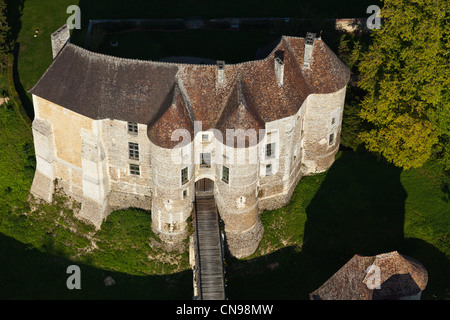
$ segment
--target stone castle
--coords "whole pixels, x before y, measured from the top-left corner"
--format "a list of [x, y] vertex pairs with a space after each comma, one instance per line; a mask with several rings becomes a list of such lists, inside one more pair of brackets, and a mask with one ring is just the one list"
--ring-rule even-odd
[[321, 39], [310, 33], [304, 38], [283, 36], [273, 50], [262, 59], [229, 65], [222, 61], [212, 64], [158, 62], [119, 58], [91, 52], [70, 43], [70, 31], [64, 26], [52, 35], [53, 62], [31, 91], [36, 116], [32, 124], [37, 162], [37, 167], [31, 190], [32, 194], [47, 201], [52, 201], [56, 181], [67, 195], [82, 203], [78, 217], [99, 227], [111, 211], [131, 207], [151, 210], [152, 228], [165, 242], [176, 242], [187, 237], [187, 221], [192, 212], [195, 197], [204, 194], [213, 194], [224, 228], [230, 253], [237, 257], [246, 257], [255, 251], [264, 231], [259, 216], [262, 210], [279, 208], [288, 202], [301, 176], [324, 171], [330, 167], [339, 148], [341, 124], [346, 88], [351, 72]]

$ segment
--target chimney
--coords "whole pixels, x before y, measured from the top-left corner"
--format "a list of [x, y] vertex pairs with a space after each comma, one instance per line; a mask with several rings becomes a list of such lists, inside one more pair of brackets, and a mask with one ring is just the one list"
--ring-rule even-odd
[[51, 35], [51, 41], [52, 47], [53, 59], [57, 58], [56, 57], [65, 45], [66, 43], [70, 41], [70, 30], [66, 24], [65, 24], [57, 30], [52, 34]]
[[303, 67], [305, 69], [310, 69], [310, 65], [312, 56], [313, 46], [316, 34], [308, 32], [305, 38], [304, 58], [304, 62]]
[[223, 61], [217, 61], [217, 83], [219, 84], [223, 84], [225, 79], [224, 80], [225, 76], [224, 74], [225, 62]]
[[275, 57], [274, 60], [274, 67], [275, 73], [278, 81], [278, 86], [282, 86], [283, 85], [284, 71], [284, 63], [280, 57]]

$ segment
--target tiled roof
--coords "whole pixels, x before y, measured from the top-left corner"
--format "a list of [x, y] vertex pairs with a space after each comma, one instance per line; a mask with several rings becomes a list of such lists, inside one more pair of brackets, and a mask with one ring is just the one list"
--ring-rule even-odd
[[[193, 121], [201, 121], [203, 131], [214, 128], [221, 130], [224, 135], [226, 128], [240, 126], [243, 130], [264, 128], [265, 123], [290, 116], [297, 112], [309, 94], [334, 92], [346, 86], [350, 76], [350, 71], [328, 47], [321, 39], [315, 39], [310, 69], [303, 69], [304, 38], [290, 37], [282, 37], [276, 47], [264, 59], [235, 64], [226, 64], [224, 70], [224, 82], [220, 85], [217, 80], [217, 65], [210, 65], [146, 61], [118, 58], [91, 52], [69, 43], [65, 46], [39, 81], [29, 92], [33, 94], [93, 119], [102, 119], [107, 118], [149, 124], [149, 138], [160, 146], [168, 148], [174, 145], [169, 130], [185, 126], [190, 131]], [[279, 87], [274, 69], [274, 56], [280, 56], [284, 63], [284, 74], [283, 85]], [[175, 88], [183, 88], [175, 100]], [[187, 113], [190, 117], [189, 127], [185, 117]], [[176, 104], [168, 107], [168, 103]], [[188, 107], [188, 111], [181, 110]]]
[[[181, 142], [184, 146], [186, 142], [192, 141], [194, 134], [194, 129], [191, 117], [190, 118], [186, 104], [178, 85], [174, 85], [167, 97], [168, 98], [156, 116], [154, 121], [150, 122], [148, 128], [148, 135], [150, 140], [157, 145], [163, 145], [169, 148], [173, 148]], [[181, 131], [177, 132], [175, 131], [181, 128]]]
[[[247, 147], [256, 145], [260, 139], [259, 138], [260, 130], [265, 129], [265, 125], [264, 123], [255, 112], [251, 105], [248, 105], [245, 96], [242, 92], [242, 84], [239, 80], [235, 85], [222, 113], [220, 118], [215, 126], [222, 134], [223, 142], [230, 146], [239, 147]], [[241, 145], [235, 137], [239, 137], [243, 133], [242, 138], [244, 138]], [[250, 130], [248, 135], [246, 134], [246, 130]], [[226, 130], [234, 130], [232, 132]], [[239, 132], [238, 130], [242, 130], [243, 132]]]
[[[428, 274], [424, 266], [420, 262], [394, 251], [393, 252], [367, 257], [356, 255], [339, 270], [319, 288], [310, 294], [311, 300], [379, 300], [396, 299], [416, 295], [425, 289], [428, 281]], [[368, 271], [370, 266], [375, 266], [379, 268], [379, 288], [376, 288], [375, 274]]]
[[78, 113], [93, 119], [116, 119], [146, 124], [150, 122], [162, 106], [167, 96], [175, 83], [175, 76], [178, 69], [176, 65], [152, 63], [136, 60], [116, 58], [100, 54], [94, 53], [69, 43], [62, 50], [41, 78], [29, 92], [40, 97]]

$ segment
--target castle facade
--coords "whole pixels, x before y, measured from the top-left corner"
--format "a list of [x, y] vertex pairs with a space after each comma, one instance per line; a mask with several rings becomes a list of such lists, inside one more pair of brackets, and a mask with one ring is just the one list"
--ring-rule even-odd
[[54, 61], [32, 89], [35, 118], [32, 125], [37, 161], [37, 167], [31, 190], [32, 194], [47, 201], [52, 200], [56, 184], [81, 204], [80, 218], [92, 222], [98, 229], [111, 211], [131, 207], [151, 210], [153, 230], [166, 242], [177, 242], [187, 236], [187, 219], [191, 216], [195, 196], [213, 195], [224, 226], [229, 251], [237, 257], [246, 257], [255, 251], [264, 231], [259, 216], [264, 209], [274, 209], [285, 205], [302, 176], [324, 171], [330, 167], [339, 148], [341, 124], [346, 88], [351, 72], [322, 40], [309, 33], [306, 38], [283, 36], [273, 50], [261, 59], [232, 65], [218, 60], [216, 64], [174, 63], [124, 59], [91, 52], [70, 43], [68, 29], [64, 26], [52, 35]]

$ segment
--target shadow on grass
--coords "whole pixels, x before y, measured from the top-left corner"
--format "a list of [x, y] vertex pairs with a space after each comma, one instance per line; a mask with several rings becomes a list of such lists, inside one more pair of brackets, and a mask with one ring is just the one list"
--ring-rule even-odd
[[420, 239], [405, 239], [403, 232], [405, 202], [407, 195], [400, 181], [401, 170], [377, 160], [372, 155], [343, 152], [342, 156], [333, 164], [315, 196], [306, 209], [307, 219], [305, 226], [303, 245], [301, 251], [292, 247], [287, 247], [265, 256], [245, 261], [227, 257], [227, 296], [231, 299], [309, 299], [309, 293], [318, 288], [347, 262], [354, 254], [367, 255], [374, 255], [395, 250], [419, 260], [426, 268], [429, 274], [428, 285], [422, 295], [422, 299], [445, 299], [449, 285], [447, 276], [450, 269], [450, 264], [446, 256], [436, 248]]
[[16, 41], [22, 26], [22, 22], [21, 18], [24, 7], [25, 0], [6, 0], [7, 9], [6, 14], [7, 22], [10, 29], [8, 33], [7, 42], [12, 43]]
[[28, 117], [33, 120], [34, 116], [34, 112], [32, 103], [29, 97], [23, 87], [19, 77], [18, 68], [18, 62], [20, 45], [17, 41], [20, 32], [22, 27], [22, 17], [24, 8], [25, 0], [6, 0], [7, 8], [7, 21], [10, 28], [7, 38], [7, 42], [15, 45], [12, 47], [14, 59], [13, 68], [13, 75], [14, 85], [17, 92], [22, 103], [24, 109]]
[[34, 111], [33, 104], [23, 86], [20, 80], [20, 78], [18, 70], [18, 62], [20, 49], [20, 45], [18, 42], [15, 44], [14, 51], [13, 76], [14, 81], [14, 85], [17, 92], [21, 101], [23, 107], [27, 115], [31, 121], [34, 119]]
[[[0, 299], [111, 299], [121, 299], [188, 300], [192, 298], [192, 274], [190, 270], [170, 275], [152, 276], [134, 276], [122, 273], [103, 270], [75, 262], [53, 255], [43, 253], [35, 249], [30, 249], [24, 244], [9, 237], [0, 234]], [[66, 273], [68, 266], [76, 264], [81, 268], [81, 290], [69, 290], [65, 284], [71, 273]], [[115, 284], [111, 286], [105, 286], [104, 279], [109, 276], [114, 279]], [[50, 239], [46, 249], [51, 252], [52, 244]]]

